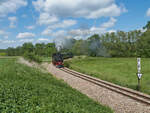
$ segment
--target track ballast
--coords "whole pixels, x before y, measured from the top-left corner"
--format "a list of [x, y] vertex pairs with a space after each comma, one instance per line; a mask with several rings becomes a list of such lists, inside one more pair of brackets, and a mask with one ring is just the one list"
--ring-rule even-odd
[[126, 96], [131, 98], [135, 100], [145, 104], [150, 105], [150, 96], [139, 92], [128, 88], [123, 87], [113, 84], [112, 83], [101, 80], [87, 75], [74, 71], [65, 67], [64, 68], [60, 68], [61, 70], [72, 75], [85, 80], [89, 82], [93, 83], [99, 86], [106, 88], [110, 90]]

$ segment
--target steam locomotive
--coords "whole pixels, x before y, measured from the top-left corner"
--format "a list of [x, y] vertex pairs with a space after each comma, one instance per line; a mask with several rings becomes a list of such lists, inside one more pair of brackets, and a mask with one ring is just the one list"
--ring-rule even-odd
[[52, 61], [53, 65], [54, 65], [59, 68], [63, 67], [63, 57], [61, 53], [55, 53], [53, 54], [52, 55]]
[[64, 67], [63, 60], [64, 62], [64, 59], [72, 58], [73, 56], [74, 55], [70, 52], [71, 53], [56, 53], [52, 54], [52, 60], [53, 66], [54, 64], [57, 68], [61, 68]]

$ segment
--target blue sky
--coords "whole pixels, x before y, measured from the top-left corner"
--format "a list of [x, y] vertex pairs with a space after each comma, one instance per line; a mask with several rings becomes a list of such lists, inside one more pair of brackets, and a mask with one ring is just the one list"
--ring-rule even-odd
[[19, 46], [26, 42], [38, 43], [42, 43], [42, 42], [46, 43], [51, 42], [57, 40], [61, 41], [63, 38], [67, 38], [84, 39], [90, 36], [95, 33], [102, 34], [108, 32], [114, 32], [118, 30], [128, 31], [132, 30], [141, 29], [150, 19], [150, 0], [93, 0], [89, 1], [85, 0], [0, 0], [0, 47], [1, 49], [9, 47], [14, 47]]

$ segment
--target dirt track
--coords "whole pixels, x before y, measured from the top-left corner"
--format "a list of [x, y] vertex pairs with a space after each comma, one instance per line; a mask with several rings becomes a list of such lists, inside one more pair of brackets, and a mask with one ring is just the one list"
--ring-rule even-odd
[[[45, 63], [41, 65], [43, 66], [41, 67], [47, 68], [45, 69], [59, 79], [62, 79], [68, 84], [72, 87], [78, 90], [89, 97], [100, 103], [104, 105], [106, 105], [110, 107], [117, 113], [150, 113], [150, 106], [145, 105], [125, 96], [118, 94], [102, 87], [96, 85], [92, 83], [90, 83], [82, 79], [75, 77], [74, 76], [64, 72], [54, 67], [52, 64]], [[29, 66], [40, 67], [33, 63], [34, 64], [28, 63], [22, 59], [21, 61]]]

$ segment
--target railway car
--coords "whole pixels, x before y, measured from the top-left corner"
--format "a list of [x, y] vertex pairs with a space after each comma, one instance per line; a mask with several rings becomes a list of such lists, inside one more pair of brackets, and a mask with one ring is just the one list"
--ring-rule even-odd
[[53, 66], [54, 64], [57, 68], [61, 68], [64, 67], [63, 62], [63, 57], [61, 53], [54, 53], [52, 56], [52, 60]]

